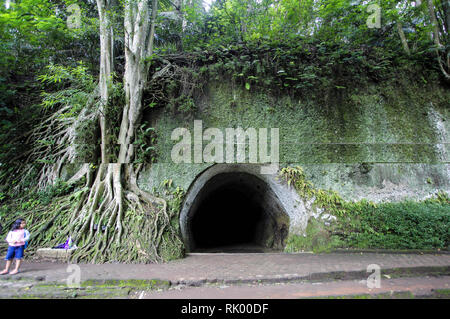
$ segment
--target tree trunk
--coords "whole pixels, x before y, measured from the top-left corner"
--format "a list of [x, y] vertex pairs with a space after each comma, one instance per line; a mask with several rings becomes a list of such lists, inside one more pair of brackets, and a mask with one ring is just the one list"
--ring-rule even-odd
[[[70, 226], [66, 233], [71, 234], [79, 247], [72, 257], [75, 261], [81, 260], [104, 261], [118, 260], [125, 261], [137, 260], [147, 262], [162, 261], [159, 250], [162, 241], [170, 240], [172, 245], [183, 245], [170, 224], [170, 217], [166, 209], [167, 205], [164, 199], [155, 197], [139, 189], [137, 185], [137, 176], [140, 166], [136, 171], [133, 164], [135, 131], [142, 113], [142, 96], [147, 80], [150, 62], [145, 59], [152, 55], [157, 9], [157, 0], [153, 0], [151, 24], [150, 15], [149, 0], [125, 0], [125, 64], [124, 85], [126, 100], [123, 112], [118, 140], [120, 147], [117, 163], [108, 163], [107, 159], [108, 151], [102, 146], [102, 162], [98, 168], [92, 185], [86, 184], [87, 192], [83, 194], [82, 203], [72, 212]], [[100, 86], [103, 102], [108, 98], [108, 64], [112, 43], [105, 38], [101, 53], [103, 66], [100, 77]], [[102, 132], [113, 132], [104, 120]], [[163, 239], [163, 233], [169, 231], [169, 236]], [[98, 0], [98, 3], [105, 5], [104, 0]], [[143, 216], [153, 214], [150, 219]], [[106, 35], [108, 30], [103, 29]]]
[[427, 4], [431, 22], [433, 27], [433, 40], [435, 44], [439, 47], [441, 45], [440, 43], [439, 28], [439, 24], [438, 24], [434, 8], [433, 0], [427, 0]]
[[[442, 0], [443, 9], [445, 18], [444, 16], [445, 31], [447, 34], [447, 45], [450, 45], [450, 0]], [[450, 70], [450, 51], [448, 51], [447, 54], [447, 66]]]
[[442, 4], [444, 13], [444, 20], [445, 30], [447, 34], [447, 40], [450, 44], [450, 0], [442, 0]]
[[180, 32], [178, 35], [176, 43], [177, 51], [182, 53], [183, 49], [183, 36], [186, 25], [186, 20], [183, 15], [183, 9], [184, 5], [183, 0], [175, 0], [173, 1], [175, 8], [175, 13], [177, 17], [178, 27], [180, 28]]
[[136, 0], [137, 11], [133, 11], [133, 3], [127, 1], [125, 7], [125, 68], [124, 83], [126, 103], [123, 113], [119, 136], [120, 150], [118, 160], [119, 163], [131, 163], [134, 157], [134, 148], [132, 144], [134, 140], [135, 136], [136, 125], [139, 121], [142, 114], [142, 97], [144, 88], [147, 82], [149, 67], [149, 61], [144, 60], [153, 54], [153, 46], [158, 0], [153, 0], [152, 9], [152, 18], [150, 23], [149, 0]]
[[106, 108], [110, 94], [109, 90], [109, 86], [113, 69], [113, 31], [109, 12], [111, 9], [110, 0], [97, 0], [97, 5], [99, 14], [100, 32], [100, 48], [101, 52], [100, 57], [100, 67], [99, 86], [101, 102], [100, 101], [99, 119], [101, 134], [101, 163], [108, 163], [109, 161], [108, 147], [109, 143], [109, 131], [106, 125]]
[[[125, 64], [124, 87], [126, 97], [118, 140], [120, 147], [117, 163], [109, 163], [113, 148], [108, 147], [109, 137], [115, 124], [108, 120], [108, 102], [110, 102], [113, 63], [112, 59], [113, 37], [110, 12], [113, 0], [97, 0], [100, 23], [100, 38], [101, 50], [99, 84], [99, 95], [96, 90], [78, 116], [58, 121], [60, 115], [70, 109], [71, 105], [64, 106], [31, 132], [31, 138], [39, 140], [55, 134], [58, 140], [57, 152], [52, 154], [61, 157], [56, 165], [47, 164], [43, 166], [40, 183], [44, 186], [58, 177], [61, 166], [65, 161], [70, 162], [77, 156], [73, 146], [76, 140], [77, 124], [86, 122], [99, 123], [101, 131], [101, 164], [86, 163], [70, 178], [70, 183], [79, 183], [85, 178], [85, 186], [59, 201], [49, 213], [53, 216], [38, 233], [44, 233], [48, 226], [56, 220], [60, 228], [53, 240], [59, 242], [70, 236], [78, 247], [71, 257], [71, 261], [104, 262], [116, 261], [127, 262], [156, 262], [163, 261], [165, 256], [182, 256], [183, 246], [177, 229], [170, 222], [178, 211], [169, 207], [164, 199], [156, 197], [138, 188], [137, 177], [141, 166], [133, 166], [135, 132], [142, 114], [142, 95], [147, 82], [150, 61], [148, 59], [153, 53], [153, 43], [158, 1], [154, 0], [150, 17], [150, 0], [125, 0]], [[32, 149], [31, 156], [52, 152], [52, 147]], [[178, 189], [172, 193], [166, 193], [180, 203], [184, 192]], [[100, 97], [100, 106], [96, 109], [96, 103]], [[48, 236], [44, 238], [47, 245], [49, 240]]]
[[410, 51], [405, 35], [403, 31], [402, 23], [400, 22], [398, 22], [397, 25], [397, 30], [402, 43], [403, 48], [406, 54], [409, 55], [410, 55]]
[[446, 53], [446, 58], [445, 56], [443, 62], [440, 51], [443, 45], [440, 43], [439, 26], [436, 16], [434, 7], [433, 0], [427, 0], [427, 4], [431, 22], [433, 27], [433, 40], [435, 44], [436, 48], [435, 52], [436, 52], [439, 67], [442, 73], [447, 80], [450, 80], [450, 71], [449, 73], [450, 65], [450, 52], [443, 51], [445, 55]]

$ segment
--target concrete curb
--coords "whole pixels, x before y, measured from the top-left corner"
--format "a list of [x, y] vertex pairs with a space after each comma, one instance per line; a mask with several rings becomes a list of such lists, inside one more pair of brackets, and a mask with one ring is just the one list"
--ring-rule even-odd
[[[217, 279], [184, 280], [175, 282], [171, 282], [171, 286], [182, 285], [198, 287], [208, 284], [228, 284], [232, 285], [239, 284], [251, 284], [266, 283], [270, 284], [296, 282], [301, 281], [314, 282], [318, 282], [340, 280], [354, 280], [358, 279], [365, 280], [372, 273], [369, 273], [364, 270], [360, 270], [356, 271], [338, 271], [318, 273], [312, 273], [306, 276], [300, 276], [296, 275], [268, 277], [252, 278], [226, 279], [221, 280]], [[418, 267], [410, 267], [381, 269], [381, 276], [386, 275], [394, 277], [412, 277], [420, 275], [423, 276], [429, 275], [434, 276], [450, 275], [450, 266], [422, 266]]]

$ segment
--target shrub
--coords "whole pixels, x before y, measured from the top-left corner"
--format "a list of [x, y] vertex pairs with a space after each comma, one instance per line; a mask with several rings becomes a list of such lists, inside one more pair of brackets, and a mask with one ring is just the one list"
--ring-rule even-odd
[[405, 201], [396, 203], [385, 203], [373, 206], [371, 205], [365, 205], [364, 209], [348, 210], [346, 214], [347, 218], [341, 218], [341, 228], [344, 234], [343, 239], [347, 246], [351, 247], [366, 248], [407, 249], [433, 249], [437, 248], [444, 249], [448, 248], [450, 244], [450, 204], [446, 202], [423, 201], [419, 202], [413, 201]]

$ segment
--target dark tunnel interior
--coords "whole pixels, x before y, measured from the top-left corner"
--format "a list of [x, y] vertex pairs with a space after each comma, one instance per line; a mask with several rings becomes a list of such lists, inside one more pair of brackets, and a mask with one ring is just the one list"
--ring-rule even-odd
[[193, 252], [238, 252], [242, 251], [251, 252], [262, 252], [274, 249], [279, 250], [283, 244], [284, 237], [286, 237], [289, 222], [286, 214], [284, 214], [278, 201], [265, 182], [249, 174], [241, 173], [228, 173], [217, 175], [208, 182], [200, 192], [191, 208], [189, 222], [189, 229], [191, 241], [190, 246]]
[[256, 239], [257, 226], [263, 221], [264, 215], [263, 210], [259, 203], [254, 202], [243, 192], [235, 188], [227, 187], [215, 191], [201, 203], [192, 221], [192, 231], [194, 236], [194, 240], [198, 248], [209, 248], [245, 244], [254, 244]]

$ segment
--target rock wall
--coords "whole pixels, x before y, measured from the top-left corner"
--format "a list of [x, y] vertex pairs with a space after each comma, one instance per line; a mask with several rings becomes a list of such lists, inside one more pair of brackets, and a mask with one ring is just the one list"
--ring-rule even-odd
[[[175, 128], [184, 127], [193, 132], [194, 120], [202, 120], [203, 129], [217, 128], [225, 132], [225, 128], [279, 128], [280, 165], [302, 166], [308, 177], [316, 187], [335, 190], [345, 198], [351, 200], [368, 199], [376, 202], [385, 201], [397, 201], [405, 199], [421, 199], [431, 196], [439, 190], [450, 192], [449, 135], [450, 90], [438, 85], [419, 86], [400, 82], [398, 86], [377, 84], [363, 89], [356, 88], [346, 89], [325, 103], [306, 98], [295, 98], [288, 96], [271, 96], [265, 92], [249, 90], [224, 82], [211, 82], [197, 102], [195, 111], [188, 113], [175, 112], [167, 109], [153, 110], [145, 115], [145, 120], [155, 128], [158, 135], [158, 162], [140, 174], [138, 182], [141, 187], [149, 191], [157, 190], [163, 181], [171, 179], [174, 185], [186, 189], [188, 201], [195, 193], [189, 193], [195, 180], [214, 163], [186, 164], [175, 164], [171, 158], [171, 151], [177, 141], [171, 141], [171, 134]], [[286, 185], [281, 185], [275, 176], [258, 176], [278, 189], [280, 201], [287, 203], [285, 209], [290, 219], [290, 232], [302, 233], [311, 214], [311, 203], [299, 202]], [[238, 169], [235, 164], [229, 169]]]

